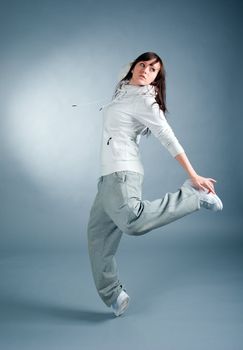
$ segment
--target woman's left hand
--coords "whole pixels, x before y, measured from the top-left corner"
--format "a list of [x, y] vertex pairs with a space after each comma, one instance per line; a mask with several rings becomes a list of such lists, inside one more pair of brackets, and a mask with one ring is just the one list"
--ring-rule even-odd
[[193, 184], [196, 188], [200, 190], [204, 190], [207, 189], [209, 194], [211, 192], [216, 195], [214, 188], [214, 183], [217, 182], [215, 179], [203, 177], [199, 175], [197, 175], [192, 177], [191, 176], [191, 180]]
[[201, 190], [208, 190], [208, 193], [213, 192], [211, 193], [216, 194], [214, 188], [214, 183], [217, 182], [215, 179], [203, 177], [197, 174], [190, 163], [190, 162], [185, 153], [186, 152], [182, 152], [175, 157], [186, 171], [190, 177], [192, 184], [196, 189]]

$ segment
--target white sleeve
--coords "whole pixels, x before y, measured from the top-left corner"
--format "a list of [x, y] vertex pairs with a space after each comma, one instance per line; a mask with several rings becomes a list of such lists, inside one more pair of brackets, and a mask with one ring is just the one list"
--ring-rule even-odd
[[168, 123], [163, 112], [160, 108], [154, 97], [147, 96], [144, 98], [139, 98], [136, 104], [134, 109], [135, 113], [134, 112], [134, 117], [151, 130], [152, 134], [157, 137], [163, 146], [168, 150], [170, 154], [174, 157], [179, 154], [184, 152], [183, 148], [176, 137], [172, 129]]

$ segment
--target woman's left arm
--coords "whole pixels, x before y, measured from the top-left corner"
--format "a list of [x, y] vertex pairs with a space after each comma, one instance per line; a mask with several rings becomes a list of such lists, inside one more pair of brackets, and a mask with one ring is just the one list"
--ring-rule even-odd
[[207, 189], [214, 194], [215, 194], [214, 186], [213, 182], [214, 183], [217, 181], [215, 179], [202, 177], [203, 176], [198, 175], [192, 166], [186, 154], [183, 152], [184, 153], [177, 154], [175, 157], [177, 160], [188, 174], [190, 177], [192, 182], [197, 188], [202, 190], [206, 188]]

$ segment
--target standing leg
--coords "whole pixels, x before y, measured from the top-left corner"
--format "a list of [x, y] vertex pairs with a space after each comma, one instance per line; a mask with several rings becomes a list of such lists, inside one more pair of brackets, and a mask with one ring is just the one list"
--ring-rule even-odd
[[122, 234], [122, 232], [104, 211], [101, 199], [100, 188], [101, 183], [98, 183], [98, 192], [91, 209], [87, 232], [88, 236], [88, 247], [94, 281], [98, 292], [101, 298], [106, 305], [109, 306], [116, 300], [122, 289], [125, 289], [119, 280], [116, 261], [114, 257], [118, 247]]

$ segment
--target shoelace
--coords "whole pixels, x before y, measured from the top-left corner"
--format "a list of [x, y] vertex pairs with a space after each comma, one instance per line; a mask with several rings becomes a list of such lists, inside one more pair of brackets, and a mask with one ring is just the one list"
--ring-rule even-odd
[[214, 205], [214, 204], [208, 202], [204, 200], [200, 200], [200, 205], [204, 207], [205, 208], [210, 209], [215, 206]]

